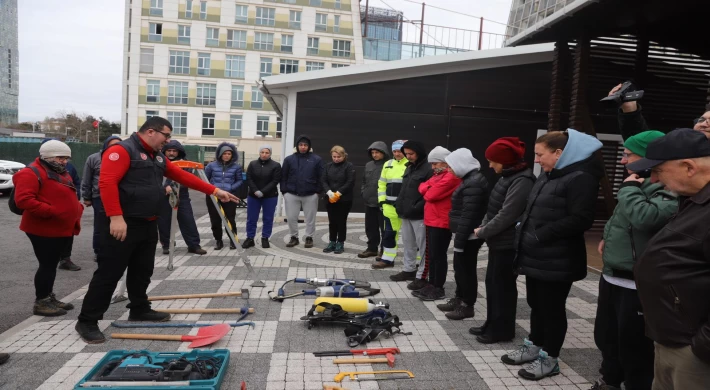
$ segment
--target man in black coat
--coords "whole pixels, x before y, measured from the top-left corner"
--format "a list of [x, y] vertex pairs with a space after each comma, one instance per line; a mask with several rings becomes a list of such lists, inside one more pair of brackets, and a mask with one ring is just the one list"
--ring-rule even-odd
[[263, 248], [270, 248], [269, 239], [272, 233], [274, 216], [278, 198], [278, 185], [281, 179], [282, 171], [281, 165], [277, 162], [271, 159], [272, 149], [271, 145], [262, 145], [259, 150], [260, 154], [259, 159], [252, 161], [247, 168], [247, 181], [249, 194], [247, 201], [247, 238], [241, 246], [246, 249], [255, 246], [254, 239], [256, 235], [257, 223], [259, 217], [259, 213], [263, 210], [263, 222], [261, 243]]

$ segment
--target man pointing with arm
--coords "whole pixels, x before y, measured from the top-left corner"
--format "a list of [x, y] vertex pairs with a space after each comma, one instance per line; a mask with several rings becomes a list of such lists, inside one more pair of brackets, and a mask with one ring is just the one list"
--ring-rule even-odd
[[82, 306], [82, 310], [75, 328], [83, 340], [89, 343], [103, 343], [106, 339], [98, 327], [98, 322], [110, 305], [111, 297], [123, 273], [127, 270], [126, 285], [130, 302], [127, 306], [130, 310], [129, 321], [169, 321], [170, 315], [152, 310], [146, 293], [153, 272], [156, 246], [158, 240], [157, 221], [165, 191], [162, 185], [163, 176], [196, 190], [217, 196], [222, 202], [239, 201], [235, 196], [199, 179], [193, 175], [173, 165], [160, 151], [171, 137], [172, 125], [165, 118], [153, 117], [145, 122], [141, 128], [127, 139], [109, 148], [103, 153], [99, 183], [100, 194], [109, 223], [108, 229], [103, 229], [98, 257], [98, 268], [94, 274]]

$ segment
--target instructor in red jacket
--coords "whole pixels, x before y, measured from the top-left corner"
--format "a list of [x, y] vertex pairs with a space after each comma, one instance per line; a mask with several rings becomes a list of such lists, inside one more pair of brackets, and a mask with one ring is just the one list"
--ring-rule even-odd
[[173, 165], [160, 151], [171, 137], [172, 125], [165, 118], [153, 117], [145, 122], [141, 128], [127, 139], [107, 149], [102, 156], [101, 175], [99, 181], [100, 194], [109, 223], [109, 228], [102, 231], [100, 250], [98, 257], [98, 268], [94, 274], [88, 290], [75, 328], [83, 340], [89, 343], [103, 343], [106, 339], [97, 324], [109, 306], [112, 295], [123, 274], [127, 269], [126, 285], [129, 299], [129, 321], [169, 321], [170, 315], [152, 310], [146, 293], [153, 272], [156, 247], [158, 239], [157, 220], [164, 195], [162, 180], [166, 177], [190, 188], [209, 194], [215, 194], [222, 202], [239, 201], [235, 196], [199, 179], [195, 176]]

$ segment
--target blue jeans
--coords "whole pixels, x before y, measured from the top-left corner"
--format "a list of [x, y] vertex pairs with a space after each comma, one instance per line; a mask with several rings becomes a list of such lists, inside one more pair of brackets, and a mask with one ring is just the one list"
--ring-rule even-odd
[[246, 227], [247, 231], [247, 238], [254, 238], [256, 234], [257, 224], [260, 212], [263, 210], [263, 221], [262, 238], [268, 238], [271, 236], [275, 211], [277, 204], [278, 197], [259, 198], [249, 195], [247, 199], [247, 223]]
[[[177, 211], [177, 219], [179, 228], [183, 238], [185, 241], [188, 249], [193, 249], [200, 248], [200, 237], [193, 214], [190, 197], [179, 197], [179, 203]], [[172, 210], [167, 195], [161, 205], [160, 215], [158, 221], [159, 238], [163, 248], [168, 248], [170, 244], [170, 234]]]
[[100, 197], [93, 197], [92, 200], [92, 206], [94, 215], [92, 245], [94, 254], [98, 254], [101, 234], [101, 229], [103, 229], [106, 224], [107, 217], [106, 216], [102, 201]]

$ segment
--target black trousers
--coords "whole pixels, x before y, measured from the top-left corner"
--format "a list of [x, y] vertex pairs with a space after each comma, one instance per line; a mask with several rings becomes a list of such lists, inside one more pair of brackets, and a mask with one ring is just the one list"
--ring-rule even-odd
[[70, 236], [72, 237], [67, 237], [67, 239], [65, 245], [61, 250], [60, 256], [61, 260], [65, 260], [70, 258], [72, 253], [73, 246], [74, 236]]
[[[177, 220], [179, 229], [186, 244], [188, 249], [195, 249], [200, 248], [200, 237], [194, 217], [190, 197], [180, 197], [177, 212]], [[170, 234], [173, 208], [170, 205], [168, 197], [162, 201], [158, 222], [159, 238], [163, 248], [169, 248], [170, 242]]]
[[382, 248], [381, 243], [381, 238], [384, 234], [384, 217], [382, 212], [379, 207], [366, 207], [365, 212], [365, 227], [367, 239], [367, 250], [369, 251], [376, 252]]
[[[426, 247], [429, 265], [428, 274], [429, 283], [438, 288], [443, 288], [447, 276], [448, 264], [447, 252], [452, 236], [450, 229], [426, 226], [427, 234], [427, 245]], [[427, 272], [425, 268], [425, 273]]]
[[[211, 227], [215, 240], [222, 240], [222, 220], [219, 212], [215, 207], [213, 202], [210, 198], [210, 195], [206, 195], [206, 202], [211, 224]], [[237, 204], [233, 202], [224, 203], [220, 201], [218, 201], [223, 210], [235, 236], [237, 235], [237, 230], [235, 222]], [[227, 228], [225, 227], [225, 232], [227, 232]]]
[[343, 201], [341, 200], [335, 203], [326, 202], [326, 209], [329, 220], [329, 241], [345, 242], [347, 234], [347, 221], [348, 215], [352, 207], [352, 201]]
[[636, 290], [629, 289], [611, 284], [602, 277], [600, 279], [598, 305], [595, 323], [594, 336], [595, 342], [602, 354], [602, 364], [600, 372], [604, 381], [609, 385], [620, 387], [623, 381], [627, 390], [651, 390], [654, 374], [654, 346], [653, 341], [645, 336], [645, 325], [640, 302]]
[[479, 251], [485, 240], [468, 240], [464, 248], [464, 252], [454, 252], [454, 267], [456, 286], [456, 297], [460, 298], [464, 303], [470, 306], [474, 305], [477, 299], [477, 288], [478, 284], [477, 275], [477, 259]]
[[535, 345], [540, 346], [551, 357], [558, 358], [567, 332], [566, 301], [573, 282], [556, 282], [539, 280], [528, 276], [526, 282], [527, 301], [531, 309], [530, 330], [529, 340]]
[[26, 233], [31, 242], [35, 254], [39, 263], [39, 267], [35, 275], [34, 281], [36, 297], [37, 300], [45, 298], [53, 292], [53, 287], [56, 275], [57, 265], [62, 258], [61, 255], [73, 237], [44, 237]]
[[517, 276], [513, 271], [513, 263], [515, 256], [515, 249], [498, 249], [490, 248], [488, 258], [488, 263], [485, 282], [487, 301], [487, 310], [486, 333], [496, 339], [506, 340], [515, 337], [515, 324], [518, 293], [516, 283]]
[[142, 218], [126, 218], [127, 228], [127, 234], [124, 242], [116, 240], [110, 233], [110, 229], [108, 223], [101, 231], [102, 236], [98, 258], [98, 268], [94, 273], [84, 300], [79, 318], [80, 322], [90, 322], [94, 323], [102, 319], [105, 312], [108, 308], [114, 291], [123, 274], [127, 269], [126, 280], [126, 287], [130, 303], [126, 306], [134, 313], [141, 313], [151, 310], [146, 291], [149, 285], [153, 273], [156, 247], [158, 241], [157, 220], [150, 221]]

